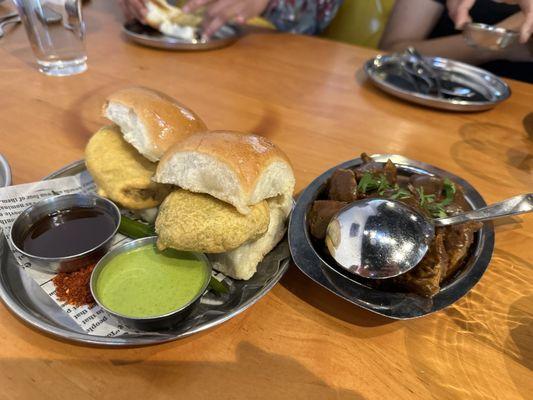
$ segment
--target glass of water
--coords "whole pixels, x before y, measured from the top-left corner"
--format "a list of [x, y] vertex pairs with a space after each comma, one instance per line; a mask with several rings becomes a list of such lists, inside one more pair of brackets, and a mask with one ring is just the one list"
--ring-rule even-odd
[[85, 30], [81, 12], [81, 0], [13, 0], [18, 10], [34, 53], [37, 59], [39, 70], [45, 74], [53, 76], [66, 76], [81, 73], [87, 69], [87, 59], [84, 42]]

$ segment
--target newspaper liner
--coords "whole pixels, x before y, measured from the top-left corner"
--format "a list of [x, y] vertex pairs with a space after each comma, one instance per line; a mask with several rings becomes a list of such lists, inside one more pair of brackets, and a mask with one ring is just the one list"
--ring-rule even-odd
[[[55, 195], [77, 193], [95, 193], [95, 185], [87, 171], [72, 176], [7, 187], [0, 189], [0, 226], [9, 242], [9, 236], [12, 224], [19, 214], [28, 207], [41, 200]], [[41, 272], [31, 268], [31, 263], [29, 259], [13, 249], [10, 244], [11, 250], [14, 254], [17, 261], [23, 269], [45, 292], [51, 298], [72, 318], [81, 329], [90, 335], [113, 337], [134, 332], [110, 320], [107, 314], [97, 304], [91, 308], [87, 306], [77, 307], [63, 303], [55, 294], [55, 286], [52, 280], [55, 275]], [[117, 233], [112, 244], [112, 248], [133, 240]], [[213, 274], [215, 279], [222, 281], [225, 276], [220, 273]]]

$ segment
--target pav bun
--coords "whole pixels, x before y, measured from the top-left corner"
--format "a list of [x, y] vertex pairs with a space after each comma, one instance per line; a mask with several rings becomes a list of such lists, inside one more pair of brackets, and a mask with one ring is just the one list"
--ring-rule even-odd
[[207, 130], [206, 124], [192, 111], [169, 96], [154, 90], [140, 87], [132, 87], [120, 90], [110, 95], [103, 106], [103, 115], [119, 126], [125, 140], [150, 161], [158, 161], [167, 150], [174, 144], [190, 135]]
[[251, 206], [259, 203], [264, 200], [281, 195], [292, 197], [295, 184], [295, 179], [292, 167], [286, 155], [272, 143], [265, 138], [257, 135], [226, 131], [212, 131], [197, 134], [187, 137], [171, 147], [160, 161], [154, 178], [155, 182], [172, 184], [193, 192], [206, 193], [232, 205], [242, 214], [248, 214]]

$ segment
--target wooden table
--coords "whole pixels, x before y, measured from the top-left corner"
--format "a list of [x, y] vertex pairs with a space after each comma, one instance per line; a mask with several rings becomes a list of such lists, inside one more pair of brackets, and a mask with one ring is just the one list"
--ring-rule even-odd
[[[533, 218], [516, 218], [514, 224], [498, 225], [496, 248], [490, 267], [478, 285], [468, 295], [448, 309], [422, 319], [400, 322], [383, 318], [349, 304], [316, 285], [293, 266], [279, 284], [254, 307], [221, 326], [185, 340], [151, 347], [115, 350], [78, 346], [46, 337], [15, 318], [4, 306], [0, 306], [0, 399], [172, 399], [176, 398], [253, 399], [413, 399], [442, 398], [497, 399], [530, 398], [533, 391]], [[85, 11], [88, 28], [89, 72], [69, 78], [50, 78], [38, 73], [23, 30], [19, 25], [0, 41], [0, 150], [11, 163], [15, 183], [34, 181], [69, 162], [82, 158], [86, 140], [104, 121], [99, 115], [103, 98], [111, 91], [132, 84], [153, 87], [173, 95], [199, 113], [211, 128], [249, 131], [268, 136], [288, 154], [295, 167], [299, 191], [324, 170], [361, 153], [396, 153], [442, 167], [470, 181], [489, 202], [533, 190], [533, 86], [510, 81], [513, 97], [490, 112], [464, 114], [436, 111], [404, 103], [381, 93], [365, 82], [360, 67], [374, 51], [313, 38], [276, 34], [251, 34], [227, 49], [202, 53], [172, 53], [139, 47], [124, 41], [120, 35], [120, 14], [113, 1], [90, 2]]]

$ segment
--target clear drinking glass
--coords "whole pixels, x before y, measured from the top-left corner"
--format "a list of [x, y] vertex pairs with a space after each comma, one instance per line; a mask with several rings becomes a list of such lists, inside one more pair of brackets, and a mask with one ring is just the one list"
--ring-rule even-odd
[[41, 72], [54, 76], [65, 76], [80, 73], [87, 69], [85, 48], [84, 43], [85, 29], [81, 12], [81, 0], [13, 0], [18, 10]]

